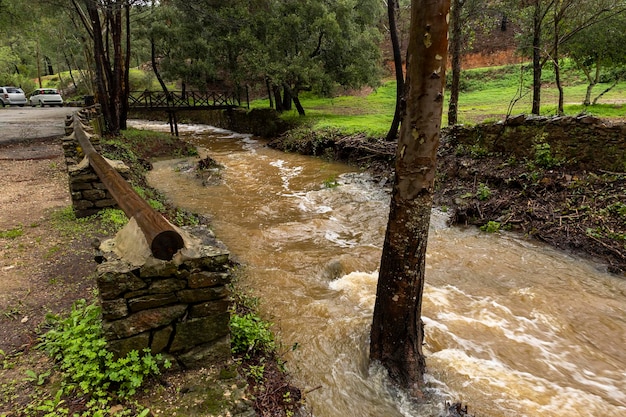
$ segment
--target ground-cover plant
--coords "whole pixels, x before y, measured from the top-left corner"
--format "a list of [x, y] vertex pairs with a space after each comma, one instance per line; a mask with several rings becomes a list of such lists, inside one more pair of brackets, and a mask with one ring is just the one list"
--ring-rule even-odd
[[14, 239], [23, 235], [24, 233], [23, 228], [22, 226], [18, 226], [7, 230], [0, 231], [0, 238], [5, 239]]
[[231, 316], [230, 320], [231, 338], [231, 348], [234, 354], [240, 354], [249, 355], [257, 351], [262, 352], [272, 352], [275, 348], [274, 336], [271, 330], [271, 323], [264, 321], [255, 311], [240, 315], [235, 312]]
[[[132, 351], [124, 357], [116, 359], [106, 348], [106, 342], [102, 334], [101, 314], [100, 307], [93, 303], [89, 304], [84, 300], [78, 300], [67, 317], [55, 316], [48, 317], [49, 330], [41, 337], [41, 343], [37, 346], [44, 350], [55, 360], [63, 374], [59, 397], [80, 392], [88, 397], [87, 407], [92, 414], [99, 410], [106, 411], [114, 403], [114, 399], [126, 399], [132, 396], [143, 383], [147, 376], [160, 373], [159, 362], [166, 368], [170, 366], [169, 362], [163, 361], [160, 355], [153, 355], [148, 351], [140, 352]], [[31, 375], [41, 386], [39, 376]]]
[[259, 299], [248, 295], [234, 286], [233, 291], [234, 302], [232, 306], [230, 323], [231, 333], [231, 348], [240, 373], [245, 377], [249, 385], [248, 391], [255, 395], [254, 406], [258, 415], [293, 416], [302, 405], [302, 394], [298, 388], [290, 384], [286, 372], [285, 365], [278, 351], [279, 346], [272, 330], [272, 323], [261, 318], [258, 312]]

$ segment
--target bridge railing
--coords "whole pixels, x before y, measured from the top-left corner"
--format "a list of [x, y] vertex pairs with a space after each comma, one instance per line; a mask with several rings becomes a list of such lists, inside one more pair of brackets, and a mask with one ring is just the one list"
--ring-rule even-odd
[[195, 91], [171, 91], [167, 94], [162, 91], [135, 91], [129, 93], [129, 106], [132, 108], [182, 108], [186, 107], [227, 108], [240, 106], [240, 101], [235, 93], [227, 91], [211, 91], [207, 92]]

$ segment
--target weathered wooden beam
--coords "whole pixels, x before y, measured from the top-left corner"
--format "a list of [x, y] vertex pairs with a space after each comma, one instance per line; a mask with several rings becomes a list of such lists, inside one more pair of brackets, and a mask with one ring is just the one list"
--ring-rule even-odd
[[79, 117], [75, 113], [73, 125], [75, 136], [90, 164], [119, 206], [129, 218], [134, 218], [140, 228], [143, 232], [153, 255], [157, 258], [163, 260], [171, 260], [174, 254], [185, 246], [183, 239], [177, 231], [165, 220], [163, 216], [152, 208], [144, 199], [140, 197], [126, 181], [101, 155], [97, 153], [84, 129]]

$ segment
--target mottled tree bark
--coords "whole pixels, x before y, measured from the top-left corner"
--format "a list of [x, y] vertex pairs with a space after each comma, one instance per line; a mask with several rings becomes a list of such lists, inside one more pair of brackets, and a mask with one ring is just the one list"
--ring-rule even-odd
[[535, 0], [533, 19], [533, 40], [532, 44], [533, 80], [532, 114], [539, 115], [540, 113], [541, 97], [541, 78], [542, 74], [541, 51], [541, 38], [542, 22], [543, 18], [541, 8], [541, 0]]
[[388, 8], [388, 15], [390, 36], [392, 44], [396, 81], [396, 102], [394, 116], [391, 126], [386, 136], [386, 141], [395, 141], [401, 121], [402, 113], [402, 99], [404, 92], [404, 77], [401, 53], [397, 30], [396, 17], [395, 17], [397, 5], [396, 0], [388, 0], [387, 4]]
[[420, 316], [424, 281], [425, 259], [436, 165], [436, 152], [438, 147], [443, 105], [447, 51], [447, 38], [450, 0], [412, 0], [410, 38], [407, 55], [407, 75], [405, 83], [405, 104], [396, 155], [396, 172], [391, 202], [389, 218], [382, 255], [373, 321], [371, 332], [370, 359], [381, 362], [393, 380], [412, 394], [421, 397], [425, 362], [422, 351], [423, 327]]
[[461, 34], [462, 30], [461, 21], [461, 11], [463, 4], [463, 0], [452, 0], [451, 17], [450, 43], [451, 65], [452, 74], [451, 79], [450, 94], [450, 98], [448, 110], [448, 125], [453, 126], [457, 124], [458, 120], [458, 104], [460, 89], [461, 61]]

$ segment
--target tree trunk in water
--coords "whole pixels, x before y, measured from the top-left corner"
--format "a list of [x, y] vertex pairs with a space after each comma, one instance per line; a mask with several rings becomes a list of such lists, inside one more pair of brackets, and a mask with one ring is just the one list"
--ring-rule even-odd
[[402, 60], [395, 16], [397, 4], [395, 0], [388, 0], [388, 12], [389, 28], [392, 45], [394, 60], [395, 72], [397, 85], [396, 90], [396, 102], [394, 116], [391, 126], [387, 134], [386, 139], [388, 141], [392, 141], [396, 140], [402, 116], [402, 99], [404, 92], [404, 76], [402, 66]]
[[447, 40], [450, 0], [413, 0], [411, 8], [411, 24], [404, 98], [406, 103], [401, 126], [396, 155], [396, 171], [388, 223], [382, 255], [371, 334], [370, 351], [371, 360], [380, 362], [388, 371], [391, 379], [415, 396], [422, 396], [425, 361], [422, 351], [423, 337], [423, 325], [420, 317], [425, 270], [425, 259], [436, 165], [436, 154], [439, 142], [443, 104], [447, 55]]
[[458, 105], [460, 84], [461, 66], [461, 39], [462, 23], [460, 17], [463, 0], [452, 0], [451, 21], [452, 25], [450, 42], [451, 42], [450, 50], [451, 54], [452, 73], [450, 93], [450, 99], [448, 111], [448, 126], [453, 126], [457, 124], [458, 120]]
[[541, 93], [541, 76], [542, 70], [540, 49], [541, 45], [541, 21], [542, 21], [540, 0], [536, 0], [534, 8], [533, 21], [533, 49], [532, 53], [533, 69], [533, 90], [532, 107], [531, 114], [540, 115]]

